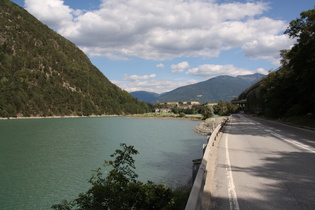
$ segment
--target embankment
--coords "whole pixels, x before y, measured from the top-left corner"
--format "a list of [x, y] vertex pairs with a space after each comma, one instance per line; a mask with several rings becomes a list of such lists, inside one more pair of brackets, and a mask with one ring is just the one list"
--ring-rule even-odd
[[226, 117], [218, 117], [214, 118], [209, 118], [201, 122], [194, 128], [195, 132], [200, 134], [203, 135], [210, 135], [214, 129], [226, 119], [228, 118]]

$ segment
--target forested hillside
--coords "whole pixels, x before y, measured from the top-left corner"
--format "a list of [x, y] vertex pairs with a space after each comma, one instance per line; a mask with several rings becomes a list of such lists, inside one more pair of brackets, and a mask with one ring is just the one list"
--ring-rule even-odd
[[281, 51], [282, 60], [281, 66], [278, 71], [272, 72], [264, 79], [259, 84], [255, 90], [250, 91], [245, 94], [244, 93], [240, 95], [239, 99], [247, 99], [248, 108], [249, 106], [255, 109], [247, 111], [257, 111], [267, 116], [278, 118], [297, 116], [306, 116], [310, 119], [315, 117], [315, 90], [314, 86], [315, 78], [315, 8], [307, 11], [302, 12], [299, 18], [290, 22], [289, 28], [284, 32], [291, 37], [297, 39], [297, 43], [289, 50], [285, 50]]
[[88, 57], [75, 45], [44, 25], [22, 8], [7, 0], [0, 0], [0, 117], [25, 116], [77, 115], [141, 113], [147, 111], [148, 107], [144, 102], [140, 102], [129, 94], [110, 82], [90, 61]]

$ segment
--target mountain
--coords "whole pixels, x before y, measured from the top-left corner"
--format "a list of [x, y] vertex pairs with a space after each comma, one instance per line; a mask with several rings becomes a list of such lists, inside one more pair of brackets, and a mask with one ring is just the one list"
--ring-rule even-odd
[[62, 37], [32, 16], [26, 10], [7, 0], [0, 0], [0, 113], [0, 117], [25, 116], [79, 115], [104, 114], [121, 114], [141, 112], [145, 112], [149, 109], [144, 102], [140, 102], [125, 91], [113, 84], [92, 64], [87, 56], [77, 47], [71, 42]]
[[243, 75], [234, 77], [230, 76], [220, 76], [212, 78], [206, 81], [186, 86], [180, 87], [161, 96], [154, 101], [155, 103], [159, 102], [182, 101], [198, 101], [202, 103], [209, 102], [216, 102], [220, 100], [227, 102], [238, 96], [238, 95], [252, 84], [264, 77], [265, 75], [257, 73], [250, 75]]
[[265, 75], [258, 73], [254, 73], [256, 74], [244, 75], [239, 75], [235, 77], [238, 78], [248, 81], [251, 84], [253, 84], [265, 77]]
[[141, 101], [143, 101], [147, 103], [150, 103], [156, 99], [160, 96], [160, 94], [152, 92], [142, 91], [133, 91], [135, 92], [130, 92], [131, 95]]

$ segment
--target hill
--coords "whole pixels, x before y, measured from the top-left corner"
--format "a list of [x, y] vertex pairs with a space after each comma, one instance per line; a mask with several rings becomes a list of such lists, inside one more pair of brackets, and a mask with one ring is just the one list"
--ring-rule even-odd
[[240, 75], [235, 77], [238, 78], [245, 80], [251, 85], [257, 82], [263, 78], [265, 77], [265, 75], [258, 73], [253, 73], [255, 74], [245, 75]]
[[143, 101], [147, 103], [150, 103], [156, 99], [160, 96], [160, 94], [152, 92], [142, 91], [133, 91], [135, 92], [130, 92], [131, 95], [141, 101]]
[[26, 11], [22, 8], [7, 0], [0, 0], [0, 110], [0, 117], [25, 116], [79, 115], [104, 114], [118, 114], [142, 112], [147, 111], [147, 106], [144, 102], [140, 102], [129, 94], [110, 82], [90, 61], [88, 57], [76, 46], [40, 22]]
[[314, 89], [315, 74], [315, 9], [311, 9], [301, 13], [299, 18], [291, 21], [285, 33], [291, 38], [296, 39], [296, 42], [291, 49], [280, 51], [281, 59], [281, 65], [277, 71], [271, 72], [263, 79], [253, 87], [243, 92], [238, 98], [245, 106], [245, 112], [259, 114], [272, 118], [284, 120], [291, 123], [306, 126], [315, 127], [315, 87]]
[[236, 97], [244, 90], [252, 84], [264, 77], [263, 74], [256, 73], [251, 75], [243, 75], [235, 77], [229, 76], [220, 76], [212, 78], [206, 81], [186, 86], [180, 87], [161, 96], [154, 101], [155, 102], [185, 101], [198, 101], [202, 103], [209, 102], [216, 102], [220, 100], [228, 102], [229, 101]]

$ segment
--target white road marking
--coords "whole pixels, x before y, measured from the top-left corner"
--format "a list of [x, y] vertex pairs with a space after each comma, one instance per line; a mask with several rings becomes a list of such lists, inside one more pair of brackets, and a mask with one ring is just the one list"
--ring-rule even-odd
[[296, 140], [288, 139], [282, 136], [271, 129], [265, 126], [258, 122], [253, 122], [252, 120], [248, 119], [243, 116], [242, 115], [242, 119], [250, 123], [254, 123], [254, 124], [267, 132], [268, 132], [272, 135], [289, 143], [294, 145], [300, 148], [309, 151], [307, 152], [315, 153], [315, 149], [312, 147], [297, 141]]
[[226, 163], [227, 167], [226, 167], [228, 183], [228, 191], [230, 207], [230, 210], [239, 210], [239, 206], [237, 198], [237, 194], [236, 194], [234, 182], [232, 172], [230, 160], [228, 145], [228, 135], [227, 133], [225, 138], [226, 156]]
[[299, 141], [287, 139], [278, 134], [271, 131], [270, 131], [272, 135], [281, 139], [285, 141], [298, 147], [308, 151], [312, 153], [315, 153], [315, 150], [311, 147], [302, 143], [298, 142]]

